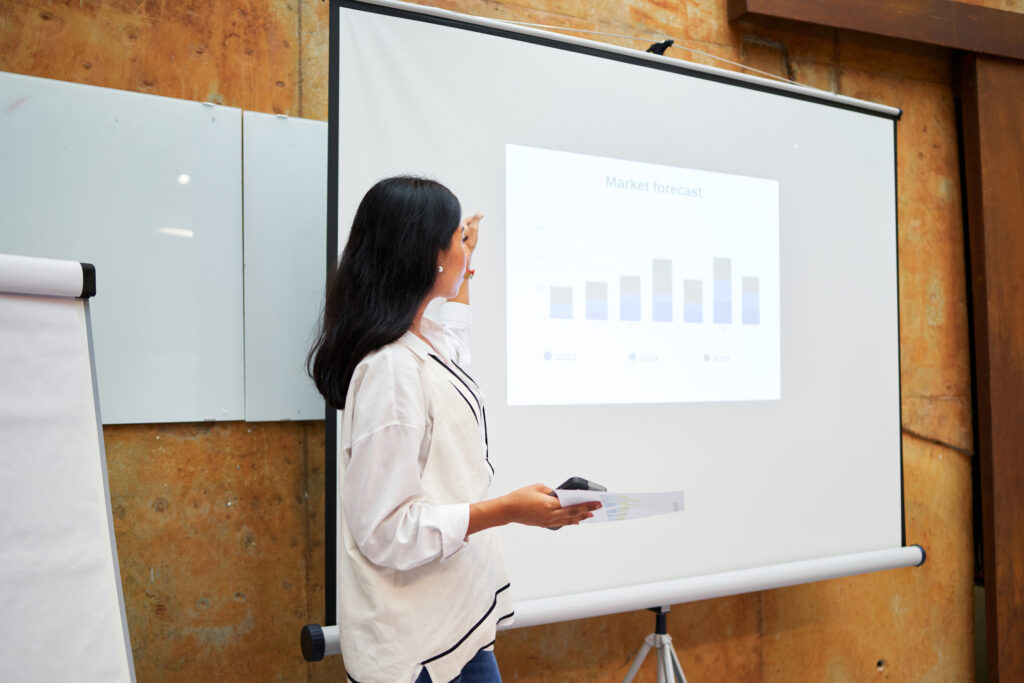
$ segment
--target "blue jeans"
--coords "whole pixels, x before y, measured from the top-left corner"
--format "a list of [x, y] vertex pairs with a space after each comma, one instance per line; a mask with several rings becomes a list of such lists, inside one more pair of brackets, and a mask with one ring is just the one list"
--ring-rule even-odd
[[[464, 668], [459, 676], [450, 683], [502, 683], [494, 652], [481, 650]], [[434, 683], [425, 668], [416, 680], [416, 683]]]

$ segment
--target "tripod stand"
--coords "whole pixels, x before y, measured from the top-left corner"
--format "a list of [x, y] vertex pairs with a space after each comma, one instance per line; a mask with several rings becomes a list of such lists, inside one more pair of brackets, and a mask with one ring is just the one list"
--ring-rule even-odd
[[624, 679], [622, 683], [630, 683], [640, 668], [649, 651], [654, 647], [657, 664], [657, 683], [687, 683], [678, 658], [672, 646], [671, 636], [667, 634], [666, 624], [669, 607], [650, 608], [656, 615], [656, 625], [655, 632], [646, 636], [643, 645], [638, 653]]

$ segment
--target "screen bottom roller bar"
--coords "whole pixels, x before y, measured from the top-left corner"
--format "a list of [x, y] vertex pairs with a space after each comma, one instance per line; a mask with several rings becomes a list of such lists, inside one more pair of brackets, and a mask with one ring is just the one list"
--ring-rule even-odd
[[504, 630], [689, 602], [837, 578], [881, 570], [920, 565], [924, 563], [926, 555], [922, 546], [914, 545], [891, 549], [836, 556], [702, 576], [527, 601], [515, 603], [515, 617], [511, 623], [506, 622], [499, 630]]
[[[532, 600], [516, 603], [514, 620], [501, 625], [499, 631], [649, 608], [653, 606], [665, 606], [843, 577], [875, 571], [922, 565], [926, 558], [925, 550], [919, 544], [898, 548], [822, 558], [704, 576], [679, 579], [627, 587]], [[327, 655], [341, 654], [338, 626], [322, 626], [311, 624], [302, 628], [302, 652], [308, 661], [318, 661]]]

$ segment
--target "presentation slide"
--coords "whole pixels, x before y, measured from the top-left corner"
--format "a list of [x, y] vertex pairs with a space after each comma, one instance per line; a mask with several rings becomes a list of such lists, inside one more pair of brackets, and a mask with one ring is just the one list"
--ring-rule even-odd
[[506, 144], [507, 399], [510, 406], [779, 400], [780, 396], [779, 181]]

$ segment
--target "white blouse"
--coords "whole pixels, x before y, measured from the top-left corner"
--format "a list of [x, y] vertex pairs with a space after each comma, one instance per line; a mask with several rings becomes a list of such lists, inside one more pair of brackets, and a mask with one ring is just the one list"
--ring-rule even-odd
[[413, 681], [425, 666], [434, 681], [451, 681], [480, 649], [492, 647], [497, 622], [511, 617], [511, 602], [500, 542], [493, 528], [466, 538], [470, 503], [487, 498], [493, 471], [488, 452], [486, 418], [482, 392], [464, 368], [468, 367], [471, 310], [463, 304], [447, 303], [441, 307], [440, 324], [424, 319], [420, 329], [430, 344], [409, 332], [393, 343], [371, 353], [357, 365], [347, 394], [339, 446], [340, 499], [338, 533], [338, 610], [343, 659], [350, 679], [359, 683]]

